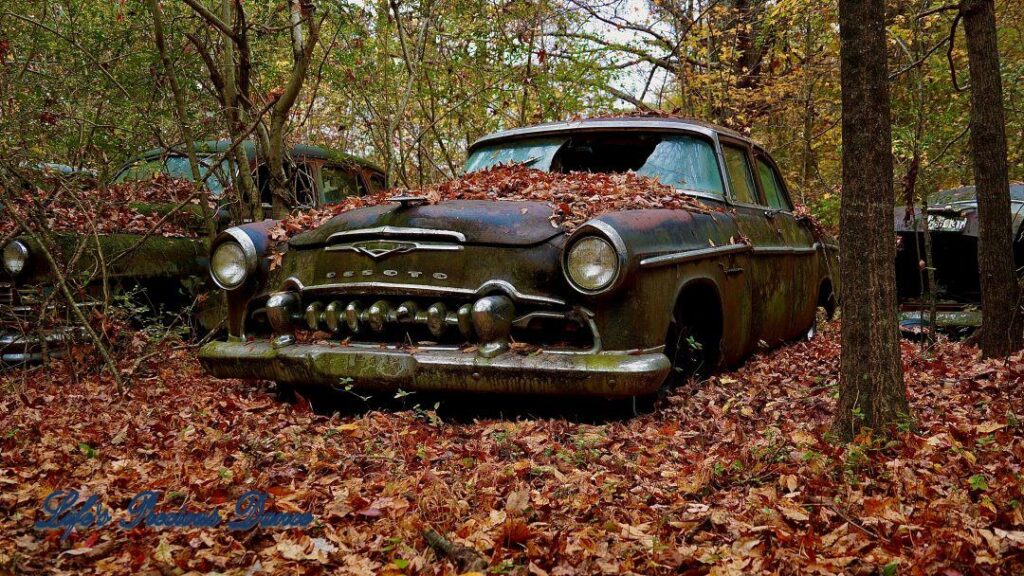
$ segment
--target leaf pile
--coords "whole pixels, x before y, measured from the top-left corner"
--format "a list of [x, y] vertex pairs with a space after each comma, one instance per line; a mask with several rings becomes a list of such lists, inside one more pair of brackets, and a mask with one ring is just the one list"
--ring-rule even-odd
[[289, 217], [281, 222], [272, 237], [283, 240], [297, 233], [315, 228], [341, 213], [358, 208], [385, 204], [399, 194], [424, 197], [429, 205], [451, 200], [529, 201], [546, 203], [552, 208], [551, 223], [568, 233], [597, 215], [620, 210], [663, 208], [708, 213], [712, 210], [708, 205], [654, 179], [629, 172], [619, 174], [574, 172], [565, 174], [546, 172], [514, 164], [496, 166], [492, 168], [470, 173], [458, 178], [415, 190], [392, 190], [366, 196], [349, 198], [341, 203]]
[[[864, 436], [845, 447], [826, 442], [838, 370], [839, 332], [832, 324], [815, 339], [751, 358], [741, 369], [675, 390], [654, 414], [630, 419], [598, 417], [596, 424], [502, 409], [504, 418], [472, 412], [486, 399], [464, 403], [456, 419], [446, 414], [447, 398], [438, 412], [421, 408], [353, 411], [327, 418], [271, 398], [265, 384], [213, 380], [202, 375], [189, 349], [161, 347], [145, 362], [145, 341], [128, 351], [122, 364], [136, 382], [127, 398], [112, 397], [112, 384], [69, 361], [31, 372], [0, 375], [0, 524], [0, 573], [44, 573], [407, 574], [457, 574], [459, 569], [430, 550], [421, 533], [427, 527], [484, 555], [493, 573], [534, 574], [1019, 574], [1024, 568], [1024, 483], [1020, 472], [1024, 456], [1024, 357], [982, 362], [973, 346], [944, 342], [926, 354], [908, 342], [903, 349], [906, 378], [916, 423], [891, 443]], [[101, 497], [119, 520], [130, 497], [145, 489], [162, 489], [164, 510], [217, 508], [228, 517], [238, 494], [256, 488], [271, 492], [275, 511], [311, 511], [317, 521], [307, 529], [249, 531], [109, 528], [72, 534], [67, 542], [32, 528], [42, 499], [54, 488], [75, 488]], [[363, 405], [354, 395], [342, 393], [346, 405]]]
[[[40, 190], [13, 194], [17, 218], [5, 217], [0, 220], [0, 238], [17, 233], [19, 220], [35, 227], [41, 219], [40, 229], [57, 232], [73, 232], [82, 234], [147, 233], [156, 228], [155, 234], [167, 237], [196, 237], [201, 231], [196, 224], [197, 212], [189, 206], [199, 207], [200, 199], [192, 182], [184, 179], [176, 179], [158, 173], [153, 179], [120, 183], [82, 191], [60, 186], [44, 196]], [[190, 205], [165, 219], [164, 215], [171, 209], [190, 200]]]

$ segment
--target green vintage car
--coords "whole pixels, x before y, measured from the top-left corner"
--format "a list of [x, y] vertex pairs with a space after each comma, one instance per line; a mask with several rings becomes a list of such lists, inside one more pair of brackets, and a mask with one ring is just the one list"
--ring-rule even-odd
[[577, 226], [571, 234], [551, 225], [552, 207], [547, 202], [454, 199], [431, 203], [411, 192], [387, 204], [345, 211], [320, 227], [290, 239], [279, 268], [270, 269], [272, 246], [266, 226], [252, 225], [227, 229], [213, 244], [211, 274], [229, 292], [229, 339], [206, 344], [199, 353], [206, 370], [218, 377], [268, 379], [290, 386], [377, 391], [419, 390], [629, 397], [653, 393], [676, 376], [737, 363], [756, 348], [802, 337], [814, 328], [818, 307], [833, 309], [838, 288], [834, 246], [794, 215], [785, 184], [769, 154], [737, 132], [681, 119], [609, 118], [540, 125], [489, 135], [470, 146], [466, 170], [471, 173], [513, 163], [549, 173], [634, 173], [671, 185], [670, 195], [695, 199], [705, 210], [652, 208], [607, 211]]
[[[74, 254], [79, 246], [85, 247], [69, 275], [80, 290], [78, 307], [89, 310], [121, 300], [151, 318], [160, 315], [175, 316], [195, 300], [197, 295], [214, 288], [208, 281], [209, 242], [198, 207], [193, 206], [178, 215], [196, 231], [189, 237], [164, 237], [159, 233], [148, 235], [139, 232], [102, 234], [97, 238], [82, 233], [62, 232], [49, 235], [58, 254]], [[4, 365], [19, 364], [62, 354], [66, 343], [82, 335], [81, 328], [60, 294], [55, 291], [52, 270], [35, 240], [26, 234], [10, 240], [2, 249], [4, 274], [0, 278], [0, 359]], [[351, 155], [314, 146], [296, 145], [289, 150], [290, 205], [297, 209], [322, 206], [383, 188], [383, 172], [373, 164]], [[224, 140], [197, 143], [195, 147], [210, 197], [220, 203], [216, 221], [221, 229], [235, 223], [221, 200], [237, 174], [234, 164], [225, 159], [231, 142]], [[192, 172], [184, 150], [159, 148], [144, 153], [124, 164], [114, 175], [112, 183], [148, 180], [159, 174], [192, 181]], [[225, 315], [221, 297], [210, 297], [194, 310], [194, 325], [200, 330], [212, 330], [222, 323]], [[265, 203], [270, 204], [267, 169], [251, 141], [241, 145], [249, 159]], [[175, 206], [146, 204], [132, 207], [141, 212], [163, 214]]]

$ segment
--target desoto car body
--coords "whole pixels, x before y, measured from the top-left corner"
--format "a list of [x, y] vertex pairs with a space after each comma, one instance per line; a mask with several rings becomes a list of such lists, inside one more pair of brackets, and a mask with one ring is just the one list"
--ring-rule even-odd
[[[103, 296], [136, 295], [154, 317], [158, 313], [177, 314], [200, 294], [214, 287], [208, 283], [209, 241], [197, 206], [189, 206], [185, 215], [196, 229], [195, 237], [164, 237], [158, 234], [124, 233], [93, 235], [70, 232], [53, 233], [50, 237], [60, 253], [73, 254], [84, 243], [84, 252], [75, 265], [71, 279], [84, 283], [80, 307], [90, 308], [103, 304]], [[4, 272], [0, 277], [0, 365], [37, 361], [45, 355], [59, 356], [64, 345], [82, 332], [55, 289], [51, 270], [34, 239], [25, 234], [11, 240], [2, 249]], [[289, 169], [293, 207], [316, 207], [377, 190], [383, 187], [383, 172], [365, 160], [339, 152], [306, 145], [291, 147]], [[155, 148], [124, 164], [113, 176], [113, 183], [148, 180], [159, 174], [190, 181], [193, 175], [184, 152]], [[196, 148], [206, 186], [213, 201], [222, 200], [237, 171], [224, 157], [231, 143], [223, 140], [197, 143]], [[219, 299], [209, 298], [196, 311], [195, 326], [204, 330], [211, 330], [224, 320], [224, 305], [217, 305]], [[266, 169], [251, 141], [241, 144], [252, 164], [256, 183], [270, 203]], [[162, 214], [175, 206], [146, 204], [134, 207], [140, 212]], [[229, 211], [221, 208], [216, 216], [221, 229], [231, 224]], [[96, 273], [101, 262], [107, 266], [104, 274]]]
[[[271, 271], [267, 227], [258, 224], [227, 229], [213, 244], [211, 274], [229, 292], [229, 339], [208, 344], [199, 352], [204, 367], [216, 377], [272, 379], [284, 385], [373, 390], [431, 390], [624, 397], [655, 393], [671, 376], [738, 362], [758, 345], [771, 345], [803, 336], [813, 327], [819, 305], [832, 309], [837, 291], [833, 247], [795, 216], [777, 166], [763, 149], [733, 131], [682, 119], [608, 118], [533, 126], [487, 136], [470, 146], [467, 173], [515, 163], [546, 172], [635, 172], [674, 187], [673, 193], [697, 199], [712, 210], [646, 209], [606, 212], [566, 233], [550, 223], [552, 207], [542, 202], [451, 200], [431, 204], [408, 194], [386, 204], [349, 210], [290, 241], [280, 266]], [[301, 337], [301, 331], [317, 330], [327, 335], [319, 341]]]
[[[935, 304], [935, 328], [944, 331], [969, 331], [981, 325], [982, 317], [980, 305], [980, 276], [977, 257], [978, 237], [977, 197], [974, 185], [934, 193], [927, 198], [927, 219], [916, 211], [909, 219], [905, 208], [896, 208], [895, 229], [899, 239], [896, 263], [897, 292], [900, 305], [900, 330], [911, 333], [928, 327], [931, 321], [931, 305], [927, 298], [929, 277], [928, 271], [923, 264], [926, 260], [924, 229], [926, 219], [931, 240]], [[1024, 268], [1024, 184], [1012, 184], [1009, 191], [1011, 207], [1015, 269]]]

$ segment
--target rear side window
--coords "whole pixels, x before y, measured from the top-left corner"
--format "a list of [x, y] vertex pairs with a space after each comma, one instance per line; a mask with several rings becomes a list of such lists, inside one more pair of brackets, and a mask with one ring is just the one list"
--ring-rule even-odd
[[349, 197], [362, 195], [363, 191], [356, 173], [341, 166], [322, 166], [321, 171], [322, 188], [321, 193], [321, 204], [327, 204], [338, 203]]
[[785, 195], [781, 181], [774, 169], [762, 159], [757, 159], [758, 171], [761, 184], [765, 197], [768, 206], [773, 209], [788, 210], [792, 209]]
[[370, 174], [370, 184], [371, 192], [374, 193], [384, 190], [386, 187], [385, 177], [381, 174], [375, 172]]
[[723, 146], [724, 157], [730, 186], [733, 197], [736, 202], [748, 204], [759, 204], [754, 179], [745, 149], [727, 144]]

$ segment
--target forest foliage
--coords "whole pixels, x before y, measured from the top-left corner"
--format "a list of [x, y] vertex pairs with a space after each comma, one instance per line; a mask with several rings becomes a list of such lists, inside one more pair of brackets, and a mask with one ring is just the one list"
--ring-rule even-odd
[[[719, 123], [753, 135], [775, 154], [799, 203], [808, 204], [825, 222], [835, 225], [840, 191], [840, 155], [837, 14], [830, 0], [725, 0], [585, 2], [581, 0], [414, 0], [312, 4], [321, 23], [305, 84], [286, 121], [286, 139], [327, 145], [368, 157], [387, 169], [392, 184], [411, 187], [447, 179], [460, 173], [467, 144], [488, 132], [532, 123], [619, 112], [626, 109], [660, 109]], [[181, 145], [182, 135], [166, 73], [154, 43], [152, 13], [138, 1], [59, 0], [50, 2], [11, 0], [0, 13], [0, 154], [11, 163], [56, 162], [92, 168], [106, 175], [133, 154], [156, 145]], [[908, 188], [919, 194], [970, 182], [965, 54], [962, 26], [950, 37], [951, 15], [932, 0], [889, 2], [888, 22], [898, 203], [907, 201]], [[169, 55], [185, 101], [186, 127], [196, 140], [232, 134], [220, 89], [210, 71], [224, 57], [240, 58], [219, 32], [184, 2], [161, 5]], [[249, 115], [255, 117], [286, 88], [293, 67], [288, 2], [242, 3], [231, 0], [210, 7], [235, 6], [233, 28], [246, 30]], [[1024, 120], [1021, 115], [1024, 67], [1024, 6], [1011, 0], [997, 1], [1011, 180], [1024, 178]]]

